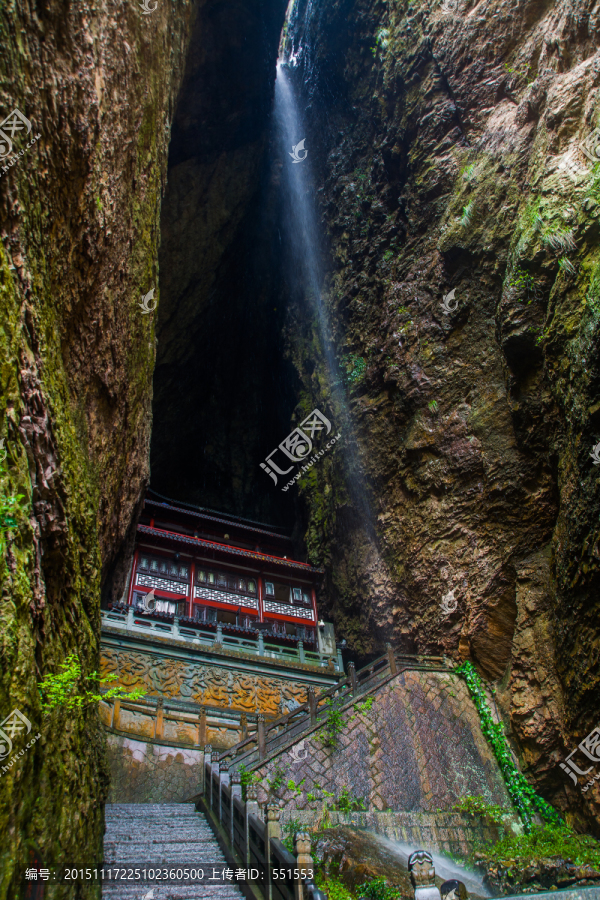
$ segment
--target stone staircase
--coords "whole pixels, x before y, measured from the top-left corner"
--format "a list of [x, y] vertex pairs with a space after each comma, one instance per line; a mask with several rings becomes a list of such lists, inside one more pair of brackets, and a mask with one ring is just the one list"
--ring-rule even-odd
[[[106, 805], [106, 832], [104, 840], [104, 867], [137, 868], [167, 868], [171, 869], [204, 867], [205, 873], [212, 874], [212, 867], [227, 868], [227, 863], [213, 833], [204, 816], [196, 811], [192, 803], [154, 804], [116, 804]], [[243, 896], [239, 888], [233, 883], [222, 884], [207, 882], [195, 884], [164, 883], [153, 880], [142, 882], [138, 881], [104, 882], [101, 897], [116, 900], [181, 900], [202, 900], [213, 897], [217, 900], [237, 900]]]
[[[393, 654], [388, 644], [388, 653], [356, 672], [352, 663], [348, 664], [349, 676], [340, 679], [337, 685], [319, 695], [311, 713], [308, 703], [303, 704], [293, 711], [269, 724], [265, 737], [263, 759], [287, 744], [296, 742], [328, 717], [329, 707], [324, 701], [334, 701], [340, 708], [349, 703], [360, 702], [392, 678], [406, 670], [445, 672], [451, 671], [444, 658]], [[258, 737], [254, 735], [218, 754], [218, 762], [227, 762], [233, 770], [238, 770], [243, 766], [248, 772], [261, 765], [261, 756], [258, 745]]]

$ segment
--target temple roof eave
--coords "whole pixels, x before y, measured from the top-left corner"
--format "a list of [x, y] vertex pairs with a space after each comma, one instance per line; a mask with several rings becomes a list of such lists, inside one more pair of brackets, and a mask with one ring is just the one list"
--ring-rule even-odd
[[191, 548], [210, 550], [223, 554], [270, 564], [282, 568], [319, 576], [324, 576], [325, 569], [314, 567], [309, 564], [261, 553], [257, 551], [251, 551], [177, 533], [144, 525], [138, 524], [137, 529], [138, 533], [153, 537], [186, 545]]

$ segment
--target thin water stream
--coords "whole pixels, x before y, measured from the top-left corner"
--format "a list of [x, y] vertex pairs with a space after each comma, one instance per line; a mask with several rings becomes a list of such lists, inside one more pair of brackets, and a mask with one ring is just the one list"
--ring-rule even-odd
[[316, 323], [319, 350], [322, 354], [327, 384], [323, 386], [331, 401], [337, 420], [333, 427], [343, 427], [344, 435], [340, 445], [346, 461], [346, 475], [354, 504], [375, 546], [376, 542], [372, 515], [345, 392], [340, 380], [340, 369], [337, 362], [326, 304], [322, 290], [324, 275], [322, 260], [322, 235], [314, 197], [315, 187], [311, 161], [311, 138], [306, 133], [288, 64], [280, 59], [277, 65], [274, 111], [277, 149], [283, 163], [281, 184], [282, 188], [283, 228], [286, 238], [286, 259], [288, 280], [293, 296], [309, 301], [311, 316]]
[[406, 870], [408, 866], [408, 859], [415, 850], [424, 849], [431, 853], [435, 868], [436, 875], [444, 880], [457, 879], [464, 883], [470, 896], [472, 897], [489, 898], [493, 896], [488, 889], [484, 886], [482, 877], [472, 870], [460, 865], [450, 858], [425, 846], [419, 846], [400, 841], [390, 839], [378, 834], [372, 835], [391, 853], [397, 857]]

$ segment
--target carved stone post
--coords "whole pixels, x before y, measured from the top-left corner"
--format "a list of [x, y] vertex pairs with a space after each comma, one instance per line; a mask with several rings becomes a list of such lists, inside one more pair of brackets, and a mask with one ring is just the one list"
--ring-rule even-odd
[[234, 771], [231, 776], [231, 831], [230, 838], [232, 847], [235, 851], [234, 834], [234, 799], [242, 800], [241, 776], [238, 771]]
[[222, 624], [217, 622], [215, 643], [218, 644], [222, 645], [223, 641], [222, 626]]
[[341, 649], [337, 648], [337, 663], [338, 671], [339, 673], [344, 674], [344, 667], [342, 653]]
[[179, 628], [179, 618], [176, 614], [173, 621], [172, 632], [173, 636], [178, 637], [179, 637], [180, 633]]
[[245, 740], [248, 736], [248, 725], [247, 714], [243, 712], [240, 716], [240, 728], [241, 734], [240, 739], [241, 741]]
[[222, 805], [222, 796], [221, 789], [222, 785], [229, 786], [229, 766], [227, 763], [223, 763], [220, 768], [219, 788], [218, 809], [218, 815], [219, 821], [222, 825], [223, 814]]
[[301, 663], [305, 663], [305, 659], [304, 644], [302, 640], [297, 641], [298, 646], [299, 660]]
[[263, 656], [265, 652], [264, 641], [264, 637], [262, 632], [259, 632], [258, 639], [258, 654], [262, 656]]
[[129, 605], [127, 612], [127, 618], [126, 627], [128, 630], [133, 627], [134, 623], [134, 611], [133, 606]]
[[308, 688], [308, 702], [310, 717], [310, 721], [311, 725], [316, 724], [317, 718], [317, 701], [315, 692], [313, 688]]
[[[203, 793], [210, 807], [211, 797], [212, 783], [210, 779], [211, 775], [212, 752], [212, 748], [210, 744], [204, 746], [204, 770]], [[207, 774], [207, 766], [208, 768], [208, 777]]]
[[163, 738], [164, 718], [164, 698], [160, 697], [157, 702], [156, 718], [155, 727], [155, 731], [154, 738]]
[[[297, 868], [300, 870], [304, 869], [308, 872], [314, 869], [311, 853], [311, 844], [310, 835], [305, 832], [300, 832], [295, 835], [295, 854], [297, 858]], [[303, 888], [302, 879], [294, 882], [295, 892], [295, 900], [303, 900], [304, 893]]]
[[390, 674], [393, 675], [397, 674], [397, 666], [394, 652], [392, 648], [391, 643], [388, 642], [386, 645], [387, 652], [390, 670]]
[[198, 718], [199, 722], [198, 729], [198, 742], [200, 746], [204, 746], [206, 744], [207, 736], [207, 724], [206, 709], [202, 707], [199, 714]]
[[217, 777], [217, 784], [220, 784], [219, 779], [220, 766], [218, 757], [212, 761], [211, 766], [210, 802], [211, 808], [216, 815], [220, 818], [220, 789], [218, 796], [215, 796], [215, 774]]
[[350, 662], [348, 665], [348, 669], [350, 680], [353, 697], [357, 694], [357, 680], [355, 666], [354, 662]]
[[258, 745], [259, 760], [263, 760], [266, 755], [266, 745], [265, 722], [265, 718], [263, 714], [259, 714], [257, 717]]
[[[267, 804], [266, 811], [266, 854], [267, 858], [266, 865], [267, 872], [271, 871], [271, 839], [281, 839], [280, 816], [280, 809], [278, 800]], [[268, 898], [270, 899], [272, 895], [272, 885], [268, 884]]]
[[250, 863], [249, 830], [249, 824], [248, 819], [250, 815], [258, 816], [259, 809], [257, 800], [258, 792], [256, 784], [249, 784], [246, 788], [245, 821], [245, 863], [248, 867]]

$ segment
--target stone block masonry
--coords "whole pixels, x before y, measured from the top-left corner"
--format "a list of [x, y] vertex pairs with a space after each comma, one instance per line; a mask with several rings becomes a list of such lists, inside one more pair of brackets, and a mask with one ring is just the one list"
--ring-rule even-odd
[[119, 735], [109, 734], [106, 739], [111, 776], [109, 803], [159, 803], [182, 802], [198, 793], [202, 786], [204, 767], [204, 752], [198, 749], [162, 745], [156, 742], [135, 740]]
[[[472, 842], [477, 836], [472, 833], [473, 820], [460, 817], [461, 834], [451, 830], [459, 825], [450, 808], [464, 795], [481, 795], [488, 801], [513, 811], [501, 774], [490, 747], [481, 732], [478, 714], [462, 680], [451, 673], [412, 670], [403, 672], [374, 691], [371, 709], [365, 709], [364, 700], [346, 703], [342, 712], [344, 725], [335, 748], [326, 748], [323, 743], [324, 726], [318, 725], [253, 769], [260, 776], [259, 801], [268, 799], [268, 782], [284, 772], [284, 786], [276, 793], [284, 802], [283, 821], [298, 818], [305, 823], [315, 823], [324, 816], [325, 790], [338, 797], [345, 788], [351, 796], [362, 799], [367, 808], [368, 826], [399, 839], [418, 834], [430, 845], [448, 850]], [[424, 814], [435, 814], [436, 823], [440, 823], [438, 810], [450, 814], [450, 819], [442, 823], [447, 835], [434, 833], [433, 824]], [[290, 778], [300, 787], [301, 794], [287, 787]], [[379, 818], [389, 812], [389, 822]], [[318, 800], [310, 800], [308, 795], [317, 795]]]

